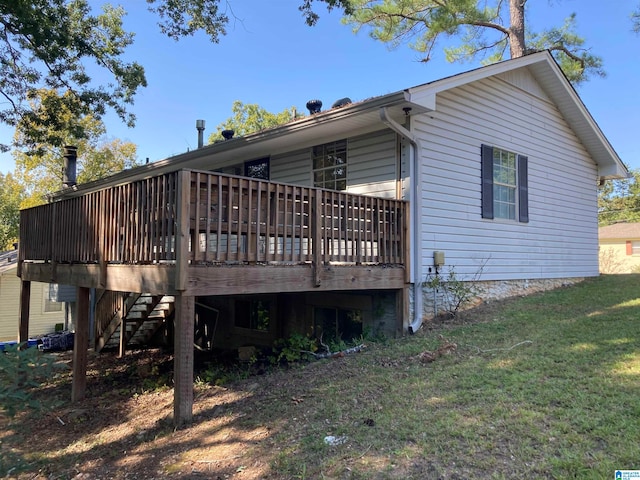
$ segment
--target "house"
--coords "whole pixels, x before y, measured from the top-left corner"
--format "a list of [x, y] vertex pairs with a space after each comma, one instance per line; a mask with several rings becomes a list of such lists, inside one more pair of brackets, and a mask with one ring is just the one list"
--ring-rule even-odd
[[[322, 335], [378, 329], [387, 333], [416, 331], [432, 306], [428, 280], [453, 267], [459, 278], [478, 281], [490, 296], [553, 286], [598, 274], [597, 183], [629, 173], [549, 53], [541, 52], [359, 102], [340, 101], [335, 107], [318, 112], [318, 102], [310, 102], [311, 115], [274, 128], [214, 144], [85, 185], [73, 186], [55, 196], [50, 204], [22, 211], [19, 274], [22, 280], [22, 301], [27, 302], [30, 281], [51, 281], [78, 286], [76, 340], [72, 399], [83, 398], [91, 289], [99, 289], [96, 311], [97, 343], [119, 328], [124, 343], [160, 303], [174, 304], [163, 309], [172, 321], [175, 350], [175, 423], [192, 419], [193, 343], [205, 349], [217, 343], [258, 345], [295, 331]], [[21, 314], [20, 332], [27, 331], [29, 316]], [[112, 316], [103, 324], [101, 310]], [[127, 320], [132, 309], [143, 312]], [[74, 150], [65, 154], [73, 164]]]
[[617, 223], [611, 225], [600, 227], [598, 232], [599, 242], [599, 248], [600, 272], [613, 274], [620, 273], [640, 273], [640, 223]]
[[[0, 253], [0, 306], [0, 342], [16, 342], [18, 338], [18, 323], [20, 312], [20, 295], [21, 281], [17, 275], [18, 257], [18, 249]], [[56, 326], [64, 328], [68, 321], [65, 303], [58, 302], [53, 297], [49, 283], [34, 282], [31, 291], [29, 312], [30, 318], [28, 337], [33, 338], [55, 332]]]

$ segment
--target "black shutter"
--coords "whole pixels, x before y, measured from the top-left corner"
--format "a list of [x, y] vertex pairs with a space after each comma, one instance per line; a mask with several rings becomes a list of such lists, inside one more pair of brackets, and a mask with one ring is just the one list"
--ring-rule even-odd
[[481, 145], [481, 175], [482, 177], [481, 192], [482, 218], [494, 219], [493, 204], [493, 147], [485, 145]]
[[526, 156], [518, 155], [518, 163], [517, 167], [518, 173], [518, 194], [519, 216], [519, 221], [525, 223], [529, 222], [528, 203], [528, 159]]

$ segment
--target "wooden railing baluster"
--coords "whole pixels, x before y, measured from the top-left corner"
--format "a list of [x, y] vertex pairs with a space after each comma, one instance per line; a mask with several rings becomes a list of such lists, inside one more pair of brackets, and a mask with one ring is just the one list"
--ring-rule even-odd
[[[406, 260], [408, 221], [406, 202], [244, 178], [209, 172], [184, 170], [190, 191], [181, 198], [189, 203], [188, 232], [187, 241], [189, 262], [219, 262], [250, 263], [258, 261], [296, 263], [405, 264]], [[67, 263], [114, 263], [127, 264], [176, 262], [176, 237], [186, 226], [177, 224], [178, 193], [178, 171], [71, 198], [21, 211], [21, 235], [32, 234], [20, 240], [25, 262], [36, 261]]]

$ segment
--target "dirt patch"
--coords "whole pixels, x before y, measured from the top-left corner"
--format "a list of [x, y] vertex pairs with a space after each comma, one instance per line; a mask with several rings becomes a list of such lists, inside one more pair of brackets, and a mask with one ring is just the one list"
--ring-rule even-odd
[[[21, 479], [156, 479], [173, 478], [196, 479], [231, 479], [305, 478], [302, 474], [284, 474], [287, 462], [294, 462], [295, 445], [307, 435], [310, 428], [318, 428], [318, 439], [332, 432], [333, 425], [313, 425], [313, 404], [323, 399], [314, 398], [315, 387], [321, 382], [329, 386], [332, 381], [362, 375], [364, 367], [348, 357], [321, 361], [289, 369], [257, 369], [247, 378], [222, 385], [196, 382], [193, 425], [176, 431], [173, 426], [172, 354], [161, 350], [142, 350], [128, 353], [122, 360], [113, 353], [93, 354], [89, 357], [86, 400], [70, 405], [71, 382], [70, 369], [41, 390], [41, 397], [61, 403], [45, 413], [25, 412], [12, 419], [0, 416], [0, 476]], [[435, 331], [446, 332], [450, 325], [495, 319], [495, 303], [466, 312], [456, 320], [440, 318], [427, 323], [420, 335], [430, 335]], [[395, 474], [381, 478], [420, 478], [420, 472], [429, 473], [425, 478], [441, 478], [438, 465], [411, 463], [395, 466]], [[349, 401], [374, 404], [379, 391], [361, 392], [361, 398]], [[362, 429], [376, 427], [370, 416], [354, 419]], [[71, 366], [72, 352], [56, 354], [59, 362]], [[365, 450], [359, 457], [362, 461], [383, 462]], [[394, 373], [402, 375], [399, 359], [388, 359]]]

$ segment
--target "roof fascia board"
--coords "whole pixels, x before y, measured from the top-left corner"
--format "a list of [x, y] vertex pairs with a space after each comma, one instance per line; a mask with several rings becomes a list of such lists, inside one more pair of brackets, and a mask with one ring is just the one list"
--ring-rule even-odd
[[549, 61], [551, 55], [545, 51], [513, 59], [500, 62], [458, 74], [429, 83], [407, 89], [411, 97], [419, 98], [451, 89], [492, 76], [534, 64], [545, 60]]
[[[602, 165], [598, 164], [599, 176], [604, 179], [611, 178], [629, 177], [630, 173], [605, 135], [581, 99], [573, 86], [568, 80], [558, 65], [548, 52], [544, 52], [548, 55], [547, 63], [555, 75], [563, 89], [564, 93], [569, 96], [577, 109], [578, 113], [582, 120], [586, 122], [595, 135], [598, 141], [605, 150], [608, 156], [613, 160], [612, 164]], [[558, 105], [558, 99], [553, 98], [554, 102]]]

